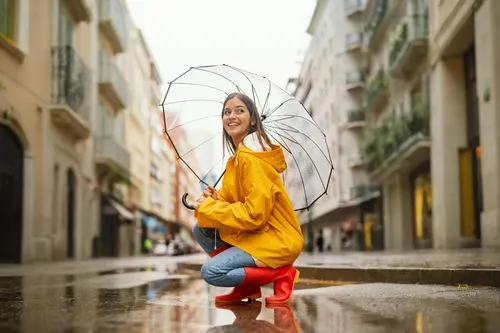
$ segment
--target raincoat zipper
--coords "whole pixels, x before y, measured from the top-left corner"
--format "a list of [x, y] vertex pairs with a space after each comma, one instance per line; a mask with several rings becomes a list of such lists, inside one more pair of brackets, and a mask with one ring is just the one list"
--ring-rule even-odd
[[215, 228], [214, 239], [214, 250], [218, 249], [217, 248], [217, 228]]

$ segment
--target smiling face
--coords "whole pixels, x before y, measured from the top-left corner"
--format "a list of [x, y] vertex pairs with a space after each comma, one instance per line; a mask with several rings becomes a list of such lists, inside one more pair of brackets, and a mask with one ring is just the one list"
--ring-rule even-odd
[[247, 134], [250, 127], [251, 121], [251, 116], [250, 112], [245, 104], [237, 96], [228, 100], [224, 106], [222, 119], [223, 121], [223, 127], [225, 131], [231, 138], [236, 148]]

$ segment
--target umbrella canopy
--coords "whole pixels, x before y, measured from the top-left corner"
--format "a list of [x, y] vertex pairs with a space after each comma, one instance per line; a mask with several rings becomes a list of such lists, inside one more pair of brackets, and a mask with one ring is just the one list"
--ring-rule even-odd
[[207, 66], [192, 67], [169, 83], [162, 105], [165, 121], [165, 131], [175, 150], [179, 159], [189, 168], [201, 183], [217, 187], [224, 173], [225, 165], [230, 155], [223, 147], [222, 109], [225, 98], [233, 92], [239, 92], [247, 95], [254, 100], [261, 118], [264, 129], [273, 143], [281, 145], [284, 151], [288, 168], [282, 174], [282, 179], [295, 209], [299, 210], [308, 208], [319, 198], [326, 193], [333, 169], [332, 163], [325, 135], [306, 110], [302, 103], [265, 77], [228, 65], [213, 65]]

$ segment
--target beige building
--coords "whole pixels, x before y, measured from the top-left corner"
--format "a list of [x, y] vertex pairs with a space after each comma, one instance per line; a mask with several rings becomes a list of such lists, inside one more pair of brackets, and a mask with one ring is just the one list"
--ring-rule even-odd
[[500, 2], [493, 0], [476, 1], [472, 0], [447, 0], [429, 2], [430, 31], [429, 35], [430, 43], [429, 58], [431, 65], [431, 103], [433, 220], [433, 244], [435, 248], [454, 248], [480, 244], [483, 247], [500, 247], [500, 213], [499, 146], [500, 63]]
[[427, 1], [421, 0], [370, 0], [367, 4], [364, 14], [363, 42], [367, 60], [362, 69], [366, 79], [364, 90], [364, 102], [367, 125], [364, 132], [360, 147], [365, 169], [372, 184], [381, 188], [383, 195], [383, 209], [384, 243], [386, 249], [399, 249], [432, 246], [432, 195], [430, 165], [429, 100], [428, 96], [429, 88], [427, 55], [428, 45], [428, 16]]
[[365, 82], [363, 71], [366, 61], [366, 54], [363, 50], [363, 32], [364, 22], [363, 17], [366, 1], [356, 0], [337, 1], [333, 0], [318, 0], [307, 31], [311, 37], [298, 77], [292, 81], [295, 83], [294, 95], [302, 102], [325, 133], [335, 168], [329, 185], [327, 194], [315, 203], [310, 210], [301, 213], [301, 222], [306, 235], [306, 243], [310, 246], [322, 230], [325, 249], [339, 250], [343, 245], [341, 241], [341, 228], [356, 225], [352, 222], [362, 222], [367, 218], [379, 215], [378, 200], [380, 192], [370, 184], [366, 171], [363, 167], [359, 148], [365, 126], [365, 111], [363, 107]]
[[146, 236], [153, 239], [164, 239], [165, 234], [154, 232], [155, 227], [167, 226], [169, 232], [176, 231], [176, 222], [172, 193], [175, 189], [175, 164], [173, 153], [163, 138], [163, 126], [162, 115], [159, 108], [161, 97], [161, 80], [156, 63], [140, 30], [136, 28], [133, 32], [133, 46], [128, 53], [132, 78], [131, 82], [133, 87], [131, 94], [132, 103], [127, 113], [127, 146], [131, 154], [131, 185], [127, 205], [136, 211], [134, 225], [136, 236], [134, 253], [139, 254]]
[[[93, 56], [92, 27], [98, 23], [92, 19], [95, 9], [85, 1], [63, 2], [47, 1], [9, 0], [0, 15], [0, 80], [2, 87], [0, 98], [0, 215], [3, 226], [0, 255], [0, 262], [27, 262], [35, 260], [56, 260], [66, 258], [85, 258], [90, 256], [91, 240], [94, 228], [91, 204], [94, 199], [94, 193], [91, 185], [94, 176], [92, 159], [93, 149], [91, 134], [96, 95], [96, 62]], [[44, 17], [44, 24], [38, 24], [40, 17]]]
[[[5, 0], [0, 15], [0, 216], [4, 226], [1, 238], [0, 262], [27, 262], [45, 260], [83, 259], [100, 256], [132, 255], [136, 248], [135, 207], [128, 202], [132, 171], [131, 160], [136, 152], [129, 152], [127, 145], [127, 121], [135, 102], [130, 93], [133, 86], [133, 67], [141, 65], [130, 61], [130, 51], [138, 43], [144, 48], [142, 41], [133, 38], [134, 27], [124, 1], [120, 0], [35, 1], [23, 0]], [[147, 53], [145, 62], [147, 80], [143, 92], [148, 105], [159, 105], [158, 88], [152, 88], [152, 76], [154, 64]], [[145, 141], [146, 179], [150, 181], [149, 150], [151, 139], [148, 135]], [[171, 164], [166, 156], [156, 160], [159, 165]], [[161, 191], [171, 193], [171, 181], [167, 181]], [[152, 108], [148, 106], [146, 128], [151, 129], [149, 114]], [[167, 217], [171, 208], [165, 208], [161, 213]], [[37, 23], [39, 17], [45, 17], [44, 24]], [[154, 83], [159, 86], [159, 77]]]

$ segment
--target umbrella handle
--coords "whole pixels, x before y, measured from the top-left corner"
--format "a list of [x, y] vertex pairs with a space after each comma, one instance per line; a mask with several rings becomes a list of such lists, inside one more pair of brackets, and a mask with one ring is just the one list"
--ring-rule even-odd
[[191, 205], [187, 202], [187, 199], [188, 193], [184, 193], [182, 197], [182, 202], [185, 207], [191, 210], [195, 210], [195, 207]]

